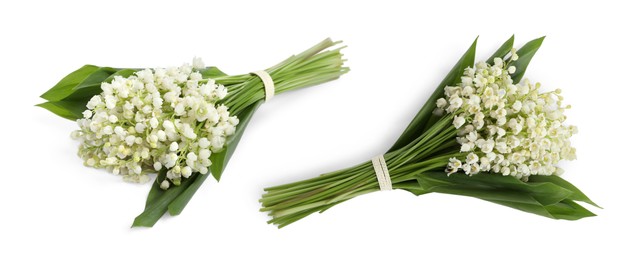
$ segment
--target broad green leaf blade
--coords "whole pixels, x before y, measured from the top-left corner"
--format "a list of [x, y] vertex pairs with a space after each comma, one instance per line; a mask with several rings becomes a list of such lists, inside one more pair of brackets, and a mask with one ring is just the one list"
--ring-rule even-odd
[[426, 123], [428, 122], [436, 105], [436, 100], [443, 96], [445, 87], [455, 85], [460, 82], [461, 78], [466, 68], [474, 65], [475, 54], [476, 50], [477, 39], [475, 39], [473, 43], [455, 65], [444, 79], [438, 86], [428, 100], [420, 110], [395, 143], [389, 150], [388, 152], [396, 150], [406, 145], [416, 138], [424, 132]]
[[227, 148], [222, 151], [218, 153], [213, 153], [210, 158], [212, 164], [209, 168], [209, 169], [211, 173], [217, 181], [220, 181], [221, 176], [225, 168], [226, 159], [227, 155]]
[[217, 181], [219, 181], [223, 171], [228, 163], [240, 140], [249, 122], [257, 109], [263, 102], [262, 99], [248, 107], [242, 112], [238, 115], [239, 121], [236, 131], [232, 138], [229, 142], [225, 150], [219, 153], [213, 153], [211, 156], [212, 166], [211, 164], [210, 169], [211, 173]]
[[216, 67], [207, 67], [198, 71], [202, 74], [203, 79], [204, 78], [211, 78], [213, 79], [219, 77], [226, 76], [228, 75]]
[[531, 195], [521, 192], [517, 191], [501, 189], [480, 189], [472, 188], [468, 186], [460, 185], [454, 185], [452, 186], [440, 186], [432, 188], [430, 192], [435, 192], [440, 193], [457, 195], [477, 198], [485, 200], [491, 200], [504, 201], [518, 203], [536, 203], [542, 205], [534, 199]]
[[84, 80], [73, 88], [73, 92], [62, 100], [70, 100], [83, 101], [86, 103], [95, 95], [102, 93], [101, 84], [106, 81], [109, 77], [119, 70], [107, 67], [101, 67], [90, 75]]
[[[558, 218], [548, 210], [545, 205], [538, 201], [532, 196], [523, 192], [500, 189], [484, 190], [486, 189], [471, 189], [470, 187], [462, 185], [454, 185], [452, 186], [440, 186], [432, 188], [430, 191], [440, 193], [455, 195], [472, 197], [502, 205], [523, 211], [551, 218]], [[570, 217], [574, 218], [577, 216], [572, 216]]]
[[577, 220], [582, 218], [596, 216], [596, 215], [583, 207], [577, 203], [571, 200], [567, 199], [559, 203], [545, 207], [556, 219]]
[[[456, 184], [458, 185], [446, 185], [430, 186], [427, 191], [455, 195], [472, 197], [484, 200], [506, 206], [523, 211], [536, 214], [547, 217], [552, 218], [554, 217], [545, 209], [543, 205], [536, 200], [531, 195], [521, 192], [501, 189], [483, 188], [472, 188], [467, 185]], [[418, 181], [424, 183], [428, 181], [421, 176], [418, 176]]]
[[91, 74], [84, 80], [81, 83], [74, 87], [74, 90], [77, 90], [85, 88], [91, 88], [100, 87], [102, 82], [103, 82], [113, 74], [117, 72], [119, 70], [114, 68], [106, 67], [100, 67], [100, 68]]
[[[418, 174], [416, 178], [422, 190], [418, 192], [434, 192], [473, 197], [550, 218], [574, 220], [595, 215], [569, 198], [573, 197], [581, 198], [574, 186], [555, 176], [542, 176], [529, 182], [523, 182], [513, 177], [490, 174], [480, 174], [472, 176], [457, 174], [446, 176], [443, 172]], [[562, 181], [568, 184], [556, 185]]]
[[481, 173], [471, 176], [460, 174], [455, 174], [448, 176], [442, 172], [431, 172], [418, 175], [418, 180], [422, 188], [426, 190], [430, 190], [440, 186], [444, 187], [447, 186], [459, 187], [469, 189], [480, 189], [490, 191], [512, 191], [529, 195], [539, 202], [543, 205], [550, 205], [566, 199], [572, 195], [572, 191], [549, 182], [524, 182], [516, 178], [509, 176], [503, 176], [496, 174]]
[[210, 174], [201, 174], [197, 173], [189, 178], [196, 178], [191, 185], [182, 193], [174, 200], [170, 203], [168, 207], [168, 211], [171, 216], [175, 216], [180, 214], [200, 187]]
[[503, 44], [502, 44], [500, 48], [496, 50], [490, 58], [486, 61], [489, 65], [494, 63], [494, 59], [498, 57], [503, 59], [505, 55], [509, 53], [514, 45], [514, 35], [513, 35]]
[[545, 207], [538, 202], [532, 203], [522, 203], [509, 201], [491, 200], [485, 200], [487, 201], [522, 211], [554, 219], [556, 219]]
[[[121, 76], [125, 78], [131, 75], [138, 70], [132, 69], [124, 69], [118, 70], [114, 73], [108, 75], [112, 70], [112, 68], [102, 68], [91, 75], [84, 81], [77, 86], [75, 92], [62, 100], [83, 101], [81, 102], [87, 103], [93, 96], [98, 95], [102, 92], [101, 85], [104, 82], [110, 83], [117, 76]], [[105, 75], [108, 78], [104, 78]]]
[[589, 198], [580, 190], [575, 186], [567, 181], [557, 176], [532, 176], [529, 180], [529, 182], [549, 182], [571, 191], [572, 193], [568, 198], [572, 200], [585, 202], [598, 208], [601, 208]]
[[487, 200], [488, 201], [513, 208], [526, 212], [531, 213], [550, 218], [554, 219], [573, 220], [577, 220], [582, 218], [596, 216], [596, 215], [578, 204], [571, 200], [567, 199], [553, 205], [543, 206], [537, 203], [536, 204], [516, 203], [507, 201]]
[[77, 70], [69, 74], [62, 79], [54, 86], [45, 93], [41, 95], [41, 98], [51, 101], [59, 101], [73, 93], [73, 88], [77, 85], [83, 81], [90, 75], [94, 72], [100, 68], [98, 66], [90, 65], [85, 65]]
[[162, 193], [157, 197], [148, 205], [146, 207], [143, 213], [136, 217], [133, 223], [132, 227], [151, 227], [167, 212], [169, 204], [174, 200], [182, 193], [193, 183], [193, 179], [186, 179], [181, 181], [181, 185], [177, 186], [172, 186], [167, 190]]
[[533, 40], [527, 43], [517, 51], [517, 55], [519, 56], [518, 60], [511, 62], [510, 66], [516, 66], [516, 71], [510, 76], [515, 84], [519, 82], [523, 77], [526, 71], [528, 66], [534, 55], [540, 47], [545, 37], [545, 36]]
[[36, 105], [46, 109], [61, 117], [74, 121], [83, 117], [82, 112], [86, 110], [86, 102], [78, 101], [51, 101], [43, 103]]
[[156, 178], [152, 185], [148, 195], [147, 198], [145, 208], [147, 208], [158, 198], [166, 191], [160, 188], [160, 186], [161, 182], [166, 178], [167, 170], [168, 169], [162, 168], [159, 173], [158, 173]]

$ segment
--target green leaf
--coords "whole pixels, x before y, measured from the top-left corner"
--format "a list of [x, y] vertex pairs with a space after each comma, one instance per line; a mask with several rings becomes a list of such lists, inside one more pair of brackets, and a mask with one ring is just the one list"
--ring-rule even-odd
[[481, 199], [486, 200], [490, 200], [505, 201], [519, 203], [532, 203], [537, 202], [531, 195], [516, 191], [512, 190], [498, 189], [486, 189], [472, 188], [468, 186], [462, 185], [453, 185], [449, 186], [438, 186], [431, 189], [431, 192], [450, 194], [456, 195], [467, 196]]
[[527, 43], [517, 51], [517, 55], [519, 56], [518, 60], [511, 62], [510, 66], [516, 66], [516, 71], [510, 76], [515, 84], [519, 82], [523, 77], [529, 64], [532, 59], [534, 55], [540, 47], [545, 37], [545, 36], [533, 40]]
[[[546, 217], [556, 219], [543, 205], [536, 201], [528, 203], [524, 203], [502, 200], [485, 200], [494, 203], [512, 208], [529, 213], [535, 214]], [[525, 195], [531, 199], [533, 198], [528, 195]]]
[[217, 153], [213, 153], [210, 158], [212, 164], [209, 168], [209, 169], [211, 173], [217, 181], [220, 181], [221, 176], [225, 168], [226, 164], [229, 159], [227, 155], [227, 148]]
[[[502, 205], [526, 212], [535, 214], [551, 218], [555, 218], [544, 205], [538, 201], [530, 194], [521, 191], [505, 189], [497, 189], [489, 188], [478, 185], [471, 187], [470, 185], [460, 184], [453, 184], [449, 185], [445, 185], [432, 186], [426, 191], [455, 195], [472, 197]], [[422, 178], [418, 178], [419, 181], [425, 182], [429, 180], [422, 180]], [[559, 201], [555, 203], [561, 203]]]
[[539, 203], [518, 203], [509, 201], [491, 200], [486, 200], [494, 203], [527, 212], [554, 219], [576, 220], [583, 218], [596, 216], [596, 215], [575, 202], [571, 200], [567, 199], [551, 205], [544, 206]]
[[83, 118], [82, 112], [86, 110], [86, 102], [78, 101], [51, 101], [35, 105], [44, 108], [57, 115], [64, 118], [74, 121], [78, 119]]
[[576, 187], [555, 176], [533, 176], [529, 182], [524, 182], [510, 176], [503, 176], [492, 174], [481, 174], [470, 176], [459, 174], [455, 174], [448, 176], [442, 172], [432, 172], [415, 175], [421, 189], [418, 193], [434, 192], [472, 197], [477, 198], [550, 218], [574, 220], [595, 215], [572, 200], [572, 198], [587, 199]]
[[420, 110], [395, 143], [389, 150], [388, 152], [396, 150], [406, 145], [416, 138], [424, 132], [426, 123], [428, 122], [436, 105], [436, 100], [443, 96], [445, 87], [455, 85], [460, 82], [461, 78], [466, 68], [474, 65], [475, 54], [476, 50], [477, 39], [475, 39], [473, 43], [455, 65], [444, 79], [438, 86], [428, 100]]
[[196, 173], [189, 177], [195, 179], [192, 184], [174, 200], [170, 203], [168, 207], [168, 211], [171, 216], [175, 216], [180, 214], [196, 192], [207, 178], [211, 174], [202, 174]]
[[524, 182], [512, 176], [503, 176], [496, 174], [482, 173], [471, 176], [463, 174], [455, 174], [448, 176], [444, 172], [432, 173], [433, 172], [419, 175], [420, 185], [425, 189], [430, 189], [439, 186], [459, 186], [470, 189], [478, 189], [493, 190], [497, 191], [502, 190], [512, 190], [529, 194], [542, 204], [547, 205], [553, 204], [570, 197], [573, 192], [567, 189], [550, 182]]
[[549, 182], [571, 191], [572, 193], [568, 198], [572, 200], [585, 202], [598, 208], [601, 208], [589, 198], [580, 190], [575, 186], [567, 181], [563, 179], [558, 176], [537, 176], [531, 176], [528, 182]]
[[235, 133], [229, 141], [227, 147], [222, 152], [218, 153], [213, 153], [211, 156], [212, 166], [211, 164], [210, 169], [211, 173], [217, 181], [220, 181], [220, 178], [225, 168], [237, 146], [247, 126], [253, 115], [257, 109], [263, 102], [263, 99], [246, 108], [239, 114], [236, 116], [240, 119]]
[[51, 101], [59, 101], [73, 93], [73, 88], [80, 83], [86, 79], [91, 74], [99, 69], [99, 67], [92, 65], [85, 65], [77, 70], [69, 74], [62, 79], [54, 86], [45, 93], [41, 95], [41, 98]]
[[75, 89], [73, 90], [77, 90], [85, 88], [90, 88], [101, 87], [101, 83], [103, 82], [113, 74], [117, 72], [119, 70], [109, 67], [100, 67], [100, 68], [91, 74], [79, 84], [73, 88]]
[[487, 61], [488, 64], [492, 64], [494, 63], [494, 59], [498, 57], [503, 59], [511, 50], [514, 44], [514, 35], [513, 35], [503, 44], [502, 44], [500, 48], [496, 50], [493, 54]]
[[567, 199], [560, 202], [556, 204], [544, 207], [553, 215], [553, 217], [557, 219], [576, 220], [587, 217], [597, 216], [577, 203], [571, 200]]
[[535, 203], [519, 203], [507, 201], [487, 200], [494, 203], [509, 207], [523, 211], [554, 219], [577, 220], [582, 218], [596, 216], [594, 214], [572, 200], [567, 199], [552, 205], [544, 206], [537, 202]]
[[155, 179], [155, 180], [152, 185], [148, 195], [147, 198], [145, 208], [147, 208], [158, 198], [166, 191], [162, 189], [160, 187], [161, 182], [166, 178], [167, 170], [168, 169], [162, 168]]
[[146, 207], [143, 213], [136, 217], [131, 227], [151, 227], [167, 212], [169, 204], [173, 201], [189, 187], [193, 183], [194, 179], [192, 178], [187, 179], [183, 180], [179, 186], [172, 186], [167, 190], [162, 193], [156, 194], [154, 194], [152, 200], [147, 200], [147, 202], [150, 201], [150, 203], [146, 205]]
[[73, 92], [62, 100], [70, 100], [83, 101], [86, 103], [95, 95], [102, 93], [101, 86], [102, 82], [104, 82], [112, 75], [119, 70], [107, 67], [102, 67], [90, 74], [90, 75], [80, 83], [73, 88]]
[[223, 72], [219, 69], [216, 67], [207, 67], [198, 71], [202, 74], [203, 79], [204, 78], [215, 78], [225, 76], [227, 76], [227, 74]]

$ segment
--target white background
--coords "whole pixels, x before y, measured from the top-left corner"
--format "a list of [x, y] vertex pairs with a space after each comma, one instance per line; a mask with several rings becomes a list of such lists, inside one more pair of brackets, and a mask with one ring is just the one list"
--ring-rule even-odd
[[[399, 1], [346, 3], [339, 1], [300, 2], [259, 1], [251, 3], [227, 0], [223, 3], [174, 1], [168, 3], [121, 1], [78, 2], [58, 1], [6, 1], [0, 4], [1, 137], [0, 232], [0, 257], [4, 259], [54, 258], [85, 259], [151, 258], [156, 259], [342, 259], [346, 258], [505, 259], [633, 257], [635, 188], [633, 116], [634, 108], [634, 9], [615, 1], [586, 2], [548, 1], [493, 2], [481, 1], [420, 3]], [[562, 88], [566, 99], [574, 108], [568, 112], [570, 123], [578, 125], [581, 132], [574, 138], [579, 160], [565, 164], [566, 177], [605, 209], [591, 209], [600, 216], [574, 222], [551, 220], [470, 198], [433, 194], [417, 197], [402, 191], [376, 193], [353, 199], [322, 214], [313, 215], [281, 230], [265, 223], [268, 219], [257, 202], [264, 187], [286, 183], [355, 164], [385, 151], [395, 140], [438, 83], [478, 34], [478, 59], [485, 59], [514, 32], [518, 45], [537, 37], [548, 35], [526, 75], [549, 89]], [[179, 65], [195, 55], [233, 75], [265, 68], [328, 37], [344, 41], [349, 46], [344, 52], [352, 71], [335, 82], [278, 96], [258, 110], [220, 183], [208, 179], [179, 218], [163, 218], [153, 229], [128, 229], [133, 219], [143, 208], [148, 186], [125, 183], [118, 177], [83, 166], [75, 154], [77, 144], [68, 137], [76, 125], [35, 106], [41, 94], [67, 74], [86, 63], [120, 67], [149, 67]]]

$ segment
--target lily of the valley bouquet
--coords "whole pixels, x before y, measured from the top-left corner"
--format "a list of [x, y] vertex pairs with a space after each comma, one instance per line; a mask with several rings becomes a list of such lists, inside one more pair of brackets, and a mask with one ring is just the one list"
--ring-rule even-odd
[[86, 166], [105, 169], [129, 182], [149, 182], [151, 174], [158, 174], [148, 195], [144, 212], [135, 219], [133, 226], [153, 226], [166, 211], [171, 215], [178, 215], [204, 181], [210, 174], [219, 180], [247, 125], [254, 113], [261, 104], [276, 94], [333, 80], [347, 72], [348, 68], [344, 67], [340, 48], [331, 48], [339, 43], [327, 39], [302, 53], [291, 57], [268, 69], [251, 73], [231, 76], [214, 67], [206, 67], [201, 60], [195, 58], [191, 64], [185, 64], [179, 67], [148, 69], [125, 69], [87, 65], [71, 73], [40, 97], [49, 101], [39, 105], [62, 117], [77, 121], [79, 129], [71, 135], [80, 142], [78, 153]]
[[476, 40], [434, 92], [392, 148], [385, 154], [353, 167], [324, 174], [315, 178], [265, 189], [266, 193], [261, 197], [262, 211], [269, 211], [272, 218], [269, 222], [283, 227], [316, 212], [322, 212], [338, 204], [361, 195], [381, 190], [401, 189], [420, 195], [434, 192], [467, 196], [477, 198], [550, 218], [574, 220], [595, 215], [575, 202], [581, 201], [594, 205], [580, 190], [560, 177], [563, 170], [557, 166], [559, 161], [576, 159], [575, 148], [571, 146], [570, 137], [577, 132], [576, 126], [567, 125], [564, 113], [569, 106], [564, 105], [560, 90], [546, 91], [538, 84], [522, 77], [531, 59], [541, 45], [543, 38], [531, 41], [517, 51], [513, 47], [514, 36], [499, 48], [487, 61], [474, 64]]

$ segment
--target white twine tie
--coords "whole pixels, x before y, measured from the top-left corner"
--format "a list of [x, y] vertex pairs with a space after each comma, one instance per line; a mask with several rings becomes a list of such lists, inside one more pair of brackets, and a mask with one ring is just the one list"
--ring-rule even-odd
[[273, 97], [275, 93], [275, 88], [273, 79], [271, 77], [268, 72], [261, 70], [262, 71], [258, 71], [252, 72], [252, 74], [256, 75], [260, 78], [264, 85], [265, 95], [265, 101], [267, 101]]
[[373, 157], [371, 160], [380, 188], [381, 191], [390, 190], [392, 190], [392, 185], [391, 180], [387, 166], [385, 161], [383, 155], [378, 155], [380, 156]]

